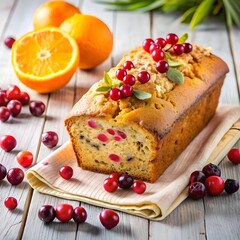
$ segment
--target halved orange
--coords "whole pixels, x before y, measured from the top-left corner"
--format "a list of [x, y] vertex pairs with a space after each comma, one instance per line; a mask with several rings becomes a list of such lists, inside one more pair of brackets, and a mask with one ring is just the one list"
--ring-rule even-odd
[[30, 88], [40, 93], [48, 93], [60, 89], [68, 83], [78, 67], [79, 59], [79, 51], [78, 46], [74, 39], [60, 29], [53, 27], [47, 27], [27, 33], [14, 43], [12, 50], [12, 63], [15, 71], [20, 81]]

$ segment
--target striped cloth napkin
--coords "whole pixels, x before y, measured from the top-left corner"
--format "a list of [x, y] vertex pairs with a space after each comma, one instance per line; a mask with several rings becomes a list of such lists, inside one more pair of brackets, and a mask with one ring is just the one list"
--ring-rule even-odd
[[[191, 143], [172, 165], [163, 174], [154, 184], [147, 183], [147, 189], [144, 194], [139, 195], [130, 190], [123, 190], [119, 189], [114, 193], [109, 193], [104, 190], [102, 184], [107, 175], [83, 170], [77, 166], [77, 162], [70, 142], [68, 142], [26, 172], [26, 176], [29, 183], [33, 188], [40, 192], [62, 198], [81, 201], [106, 208], [111, 208], [153, 220], [162, 220], [169, 214], [183, 201], [187, 198], [187, 187], [191, 172], [197, 170], [201, 170], [203, 166], [210, 162], [217, 164], [222, 160], [232, 146], [237, 142], [240, 137], [240, 106], [220, 106], [212, 120], [196, 138]], [[70, 165], [74, 170], [74, 174], [71, 180], [65, 180], [59, 176], [58, 171], [63, 165]]]

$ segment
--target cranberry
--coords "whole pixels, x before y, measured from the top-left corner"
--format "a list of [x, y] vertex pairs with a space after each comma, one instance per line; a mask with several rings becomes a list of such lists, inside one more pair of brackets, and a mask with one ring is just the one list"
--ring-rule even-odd
[[9, 209], [9, 210], [13, 210], [17, 207], [18, 203], [16, 199], [17, 198], [11, 197], [7, 197], [4, 201], [4, 203], [5, 207]]
[[240, 164], [240, 149], [234, 148], [232, 149], [228, 152], [228, 156], [227, 154], [229, 160], [233, 163], [236, 164]]
[[173, 46], [173, 50], [176, 55], [180, 55], [184, 53], [184, 46], [181, 44], [176, 44]]
[[45, 223], [49, 223], [53, 221], [54, 220], [56, 216], [56, 212], [53, 206], [49, 205], [44, 205], [39, 209], [38, 214], [39, 219]]
[[20, 101], [18, 100], [12, 100], [7, 104], [7, 108], [9, 109], [12, 116], [15, 117], [19, 115], [21, 111], [22, 107], [22, 105]]
[[123, 189], [127, 189], [131, 188], [131, 187], [133, 183], [133, 178], [129, 175], [126, 173], [124, 174], [122, 174], [119, 178], [119, 187]]
[[220, 168], [217, 165], [210, 163], [206, 165], [202, 170], [202, 171], [205, 175], [206, 177], [213, 176], [221, 176], [221, 172]]
[[134, 191], [135, 192], [138, 194], [143, 194], [146, 190], [146, 185], [143, 181], [139, 180], [138, 180], [134, 182], [132, 186], [132, 188]]
[[73, 216], [73, 209], [72, 205], [68, 204], [59, 204], [56, 209], [56, 215], [57, 219], [61, 221], [62, 222], [68, 222]]
[[73, 171], [72, 167], [68, 166], [63, 166], [59, 171], [60, 176], [65, 179], [67, 180], [71, 179], [73, 175]]
[[152, 52], [152, 56], [153, 60], [157, 62], [164, 59], [164, 52], [161, 50], [159, 49], [157, 49]]
[[160, 60], [162, 61], [158, 61], [156, 65], [156, 68], [158, 72], [163, 73], [167, 72], [169, 68], [169, 64], [164, 60]]
[[9, 152], [15, 148], [17, 143], [15, 138], [13, 136], [9, 135], [5, 135], [1, 137], [0, 140], [0, 146], [4, 151]]
[[190, 179], [190, 184], [194, 182], [200, 182], [204, 183], [206, 179], [206, 178], [205, 174], [201, 171], [195, 171], [191, 174]]
[[197, 200], [203, 198], [206, 194], [206, 188], [204, 184], [200, 182], [194, 182], [192, 183], [191, 183], [188, 189], [189, 197], [195, 200]]
[[166, 45], [166, 40], [162, 38], [157, 38], [155, 41], [156, 44], [160, 45], [161, 48], [164, 48]]
[[153, 45], [154, 41], [152, 39], [148, 38], [149, 39], [145, 39], [142, 44], [143, 48], [146, 52], [150, 52], [149, 49], [152, 43]]
[[10, 169], [7, 173], [7, 180], [13, 185], [17, 185], [21, 183], [23, 181], [24, 177], [24, 172], [19, 168], [14, 168]]
[[192, 52], [193, 48], [193, 46], [189, 43], [184, 43], [183, 45], [184, 49], [184, 53], [188, 53]]
[[237, 192], [239, 188], [239, 182], [237, 180], [231, 179], [227, 179], [225, 182], [225, 186], [224, 188], [227, 193], [230, 194]]
[[223, 192], [224, 188], [224, 181], [221, 177], [217, 176], [210, 176], [206, 179], [205, 183], [206, 189], [209, 194], [214, 196], [217, 195], [221, 194]]
[[13, 37], [6, 37], [4, 40], [4, 42], [5, 46], [9, 48], [10, 49], [11, 49], [13, 44], [14, 44], [15, 40]]
[[146, 71], [141, 71], [138, 75], [138, 81], [142, 83], [143, 84], [147, 83], [150, 79], [151, 78], [149, 73]]
[[110, 209], [106, 209], [104, 210], [100, 213], [99, 218], [102, 224], [105, 228], [109, 230], [115, 227], [119, 222], [119, 218], [118, 214], [114, 211]]
[[9, 119], [10, 115], [10, 112], [8, 108], [4, 106], [1, 106], [0, 109], [0, 121], [5, 122]]
[[44, 113], [45, 109], [45, 104], [41, 101], [31, 101], [29, 105], [29, 109], [32, 115], [35, 116], [40, 116]]
[[177, 43], [178, 41], [178, 36], [177, 35], [173, 33], [169, 33], [166, 37], [166, 41], [168, 45], [169, 44], [173, 45]]
[[5, 165], [4, 167], [1, 163], [0, 165], [0, 180], [2, 180], [6, 177], [7, 173], [7, 171], [5, 167]]
[[115, 192], [117, 190], [118, 186], [118, 180], [108, 177], [110, 178], [106, 178], [104, 181], [103, 185], [104, 189], [108, 192]]
[[120, 87], [121, 95], [123, 97], [128, 97], [132, 96], [133, 88], [132, 86], [128, 84], [124, 84], [124, 85]]
[[127, 71], [125, 69], [121, 68], [116, 71], [116, 76], [118, 80], [123, 80], [123, 78], [127, 75]]
[[18, 86], [14, 85], [10, 85], [7, 90], [6, 93], [6, 95], [9, 100], [18, 99], [21, 97], [21, 92]]
[[56, 133], [53, 131], [49, 131], [42, 134], [42, 139], [41, 139], [43, 144], [49, 148], [52, 148], [56, 146], [58, 142], [58, 137], [57, 133]]
[[9, 99], [7, 97], [5, 92], [1, 90], [0, 93], [0, 106], [7, 106], [7, 105], [9, 101]]
[[87, 218], [87, 214], [86, 210], [82, 207], [76, 207], [73, 212], [73, 220], [77, 223], [83, 223], [85, 222]]
[[135, 80], [136, 81], [134, 76], [130, 74], [127, 74], [123, 79], [124, 84], [133, 85], [135, 84]]
[[161, 50], [161, 48], [159, 44], [154, 43], [150, 46], [149, 51], [152, 55], [153, 51], [157, 50]]
[[116, 101], [120, 99], [121, 97], [121, 93], [120, 89], [116, 88], [112, 88], [109, 95], [112, 100]]
[[16, 157], [17, 161], [21, 166], [25, 167], [25, 168], [30, 166], [32, 164], [33, 160], [33, 154], [29, 151], [20, 151], [17, 155]]
[[127, 61], [123, 64], [123, 68], [126, 70], [130, 70], [135, 67], [134, 66], [134, 65], [131, 61]]
[[19, 100], [22, 104], [23, 105], [27, 105], [30, 101], [30, 97], [28, 93], [26, 92], [22, 92], [20, 93], [21, 95], [19, 99]]
[[118, 181], [118, 180], [120, 176], [120, 174], [116, 172], [114, 172], [110, 174], [109, 177], [110, 178], [112, 178]]

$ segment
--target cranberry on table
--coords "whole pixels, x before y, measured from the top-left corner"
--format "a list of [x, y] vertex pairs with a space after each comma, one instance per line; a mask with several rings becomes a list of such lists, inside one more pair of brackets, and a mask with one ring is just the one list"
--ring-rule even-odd
[[148, 52], [150, 52], [149, 49], [152, 43], [153, 45], [154, 41], [152, 39], [148, 38], [149, 39], [145, 39], [142, 44], [143, 49]]
[[140, 180], [136, 180], [133, 184], [132, 187], [133, 191], [138, 194], [143, 194], [146, 190], [146, 184], [144, 182]]
[[167, 72], [169, 68], [169, 63], [168, 65], [167, 61], [163, 60], [159, 61], [158, 61], [156, 65], [156, 68], [158, 72], [162, 73], [166, 73]]
[[7, 104], [7, 108], [9, 109], [12, 116], [15, 117], [19, 115], [21, 111], [22, 107], [22, 103], [18, 100], [12, 100]]
[[134, 68], [134, 64], [130, 61], [126, 61], [125, 63], [124, 61], [123, 68], [127, 70], [132, 70], [130, 69]]
[[41, 140], [43, 144], [49, 148], [52, 148], [56, 146], [58, 142], [58, 136], [56, 132], [52, 131], [47, 131], [49, 132], [46, 132], [42, 134], [42, 138]]
[[0, 140], [0, 146], [4, 151], [9, 152], [13, 150], [16, 146], [17, 142], [15, 138], [13, 136], [9, 135], [5, 135], [1, 137]]
[[11, 114], [9, 109], [7, 107], [3, 106], [1, 106], [0, 109], [0, 121], [5, 122], [8, 120]]
[[152, 53], [152, 57], [155, 62], [157, 62], [164, 59], [164, 52], [160, 49], [155, 49]]
[[26, 92], [22, 92], [21, 91], [19, 100], [22, 104], [23, 105], [27, 105], [30, 101], [30, 97], [28, 93]]
[[18, 185], [23, 181], [24, 177], [24, 172], [19, 168], [14, 168], [10, 169], [7, 173], [7, 180], [13, 185]]
[[28, 151], [24, 150], [26, 151], [21, 151], [17, 154], [16, 159], [18, 163], [22, 166], [26, 168], [27, 167], [28, 167], [32, 164], [33, 160], [33, 154], [29, 151]]
[[130, 74], [127, 74], [123, 79], [124, 84], [133, 85], [135, 84], [135, 80], [136, 81], [134, 76]]
[[5, 207], [9, 209], [9, 210], [13, 210], [17, 207], [18, 203], [16, 199], [17, 198], [11, 197], [7, 197], [4, 201], [4, 203]]
[[117, 190], [118, 186], [118, 180], [109, 177], [105, 179], [103, 185], [104, 189], [108, 192], [115, 192]]
[[86, 210], [82, 207], [76, 207], [73, 212], [73, 217], [72, 217], [75, 222], [78, 223], [83, 223], [85, 222], [87, 218], [87, 214]]
[[121, 97], [121, 93], [120, 89], [116, 88], [112, 88], [109, 95], [112, 100], [116, 101], [120, 99]]
[[143, 84], [147, 83], [150, 79], [151, 78], [150, 74], [146, 71], [141, 71], [138, 75], [138, 81], [142, 83]]
[[123, 80], [123, 78], [127, 75], [127, 71], [125, 69], [121, 68], [116, 71], [116, 76], [118, 80]]
[[41, 101], [31, 101], [29, 105], [29, 109], [32, 115], [35, 116], [40, 116], [44, 113], [45, 109], [45, 104]]
[[39, 219], [45, 223], [49, 223], [53, 221], [54, 220], [56, 216], [56, 212], [53, 206], [49, 205], [44, 205], [39, 209], [38, 214]]
[[240, 149], [236, 148], [231, 149], [228, 153], [228, 155], [227, 155], [229, 160], [233, 163], [236, 164], [240, 164]]
[[59, 204], [56, 209], [56, 215], [57, 219], [61, 221], [62, 222], [68, 222], [73, 216], [73, 211], [74, 213], [73, 206], [69, 204]]
[[7, 89], [6, 91], [6, 95], [9, 100], [18, 99], [21, 97], [21, 92], [18, 86], [14, 85], [10, 85]]
[[117, 172], [112, 172], [109, 176], [109, 178], [112, 178], [118, 181], [118, 180], [120, 176], [121, 175]]
[[217, 176], [210, 176], [206, 179], [205, 184], [205, 186], [207, 191], [209, 194], [214, 196], [218, 195], [222, 193], [224, 189], [224, 181], [221, 177]]
[[179, 39], [177, 35], [173, 33], [169, 33], [166, 37], [166, 43], [169, 44], [173, 45], [177, 43]]
[[237, 180], [231, 179], [227, 179], [225, 182], [225, 186], [224, 188], [227, 193], [230, 194], [237, 192], [239, 188], [239, 182]]
[[106, 209], [102, 211], [99, 216], [100, 221], [105, 228], [109, 230], [113, 228], [118, 225], [119, 221], [119, 217], [117, 213], [114, 211], [110, 209]]
[[15, 40], [13, 37], [6, 37], [4, 40], [4, 42], [5, 46], [9, 48], [10, 49], [11, 49], [13, 44], [14, 44]]
[[2, 180], [6, 177], [7, 173], [7, 171], [6, 167], [1, 164], [0, 165], [0, 180]]
[[217, 165], [210, 163], [208, 164], [207, 165], [203, 167], [202, 171], [205, 175], [206, 177], [213, 176], [221, 176], [221, 172], [220, 168]]
[[184, 49], [184, 53], [188, 53], [192, 52], [193, 48], [193, 46], [189, 43], [184, 43], [183, 45]]
[[190, 176], [190, 184], [194, 182], [200, 182], [204, 183], [206, 179], [206, 178], [205, 174], [201, 171], [194, 171]]
[[204, 198], [206, 194], [206, 189], [205, 185], [201, 182], [195, 182], [191, 183], [188, 189], [188, 193], [190, 198], [194, 200], [198, 200]]
[[119, 187], [123, 189], [127, 189], [131, 188], [132, 185], [134, 180], [133, 179], [131, 176], [126, 173], [124, 174], [122, 174], [119, 178]]
[[68, 166], [63, 166], [59, 171], [60, 176], [65, 179], [67, 180], [71, 179], [73, 175], [73, 171], [72, 167]]
[[173, 50], [176, 55], [180, 55], [184, 53], [184, 46], [181, 44], [176, 44], [173, 46]]
[[7, 105], [9, 101], [9, 99], [7, 97], [5, 92], [1, 90], [0, 91], [0, 106], [7, 106]]

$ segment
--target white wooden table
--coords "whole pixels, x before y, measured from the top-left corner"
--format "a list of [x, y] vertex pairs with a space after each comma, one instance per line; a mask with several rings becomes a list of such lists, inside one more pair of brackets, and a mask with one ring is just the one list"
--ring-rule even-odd
[[[68, 140], [68, 135], [63, 125], [64, 120], [73, 105], [89, 87], [93, 83], [101, 78], [104, 70], [108, 70], [113, 65], [117, 63], [123, 54], [142, 42], [147, 36], [154, 38], [164, 36], [169, 32], [174, 32], [178, 34], [189, 32], [190, 40], [205, 46], [211, 46], [215, 54], [220, 56], [228, 63], [230, 70], [224, 85], [220, 101], [226, 104], [239, 104], [240, 72], [240, 29], [234, 28], [228, 32], [224, 23], [214, 19], [210, 19], [194, 31], [189, 31], [188, 26], [182, 25], [176, 20], [179, 16], [174, 14], [117, 12], [105, 11], [105, 7], [88, 0], [83, 1], [75, 0], [69, 1], [80, 7], [82, 12], [94, 15], [106, 22], [114, 34], [114, 49], [110, 58], [100, 66], [91, 71], [78, 71], [67, 86], [59, 91], [48, 95], [40, 95], [28, 89], [17, 80], [11, 65], [11, 51], [2, 44], [5, 37], [11, 35], [18, 38], [25, 33], [33, 29], [32, 24], [33, 11], [45, 0], [0, 0], [0, 31], [1, 35], [0, 52], [0, 87], [5, 88], [11, 83], [19, 84], [20, 88], [29, 92], [32, 100], [42, 100], [46, 105], [47, 109], [43, 117], [32, 117], [29, 113], [28, 107], [24, 107], [20, 116], [5, 123], [0, 123], [0, 135], [9, 134], [15, 136], [18, 142], [17, 148], [9, 154], [0, 149], [0, 162], [9, 169], [18, 166], [14, 158], [18, 152], [25, 149], [31, 151], [35, 157], [35, 163], [41, 160], [53, 151], [42, 145], [40, 139], [43, 132], [51, 130], [57, 132], [60, 138], [58, 147]], [[98, 218], [101, 208], [82, 203], [60, 199], [39, 193], [30, 188], [26, 180], [18, 186], [12, 186], [4, 179], [0, 184], [0, 240], [17, 239], [59, 239], [101, 239], [105, 240], [116, 239], [135, 239], [139, 240], [156, 239], [182, 239], [235, 240], [240, 239], [240, 192], [230, 196], [223, 194], [217, 197], [207, 197], [203, 200], [198, 201], [186, 200], [168, 217], [160, 222], [149, 221], [145, 219], [119, 212], [120, 218], [120, 224], [111, 231], [105, 230], [101, 225]], [[88, 211], [88, 218], [86, 223], [78, 225], [71, 221], [63, 224], [56, 221], [48, 225], [44, 225], [37, 217], [38, 209], [44, 204], [56, 205], [63, 202], [68, 202], [75, 206], [82, 205]], [[223, 178], [232, 178], [240, 180], [240, 166], [234, 166], [224, 159], [221, 164]], [[4, 199], [9, 196], [15, 196], [19, 201], [18, 208], [11, 212], [3, 206]], [[236, 146], [240, 147], [240, 141]]]

